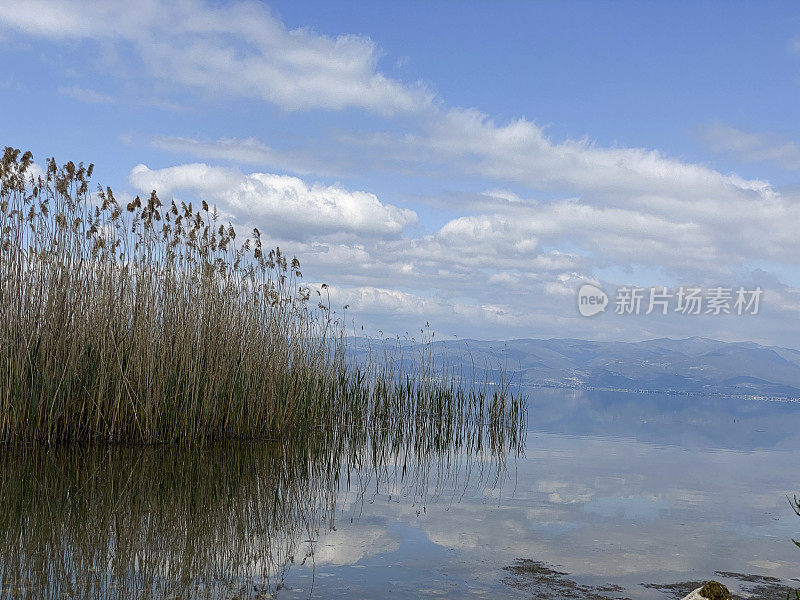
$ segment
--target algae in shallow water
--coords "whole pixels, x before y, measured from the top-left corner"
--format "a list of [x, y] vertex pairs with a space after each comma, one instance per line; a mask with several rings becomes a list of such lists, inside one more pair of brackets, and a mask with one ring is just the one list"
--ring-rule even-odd
[[700, 595], [711, 600], [731, 600], [731, 595], [728, 589], [722, 584], [714, 580], [710, 580], [700, 589]]

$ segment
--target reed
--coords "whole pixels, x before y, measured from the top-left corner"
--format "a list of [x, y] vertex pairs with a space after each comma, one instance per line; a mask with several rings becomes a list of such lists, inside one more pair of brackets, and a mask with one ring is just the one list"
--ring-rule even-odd
[[385, 363], [356, 366], [349, 363], [343, 325], [334, 319], [326, 298], [303, 284], [299, 261], [276, 249], [267, 251], [257, 229], [245, 240], [210, 207], [161, 202], [155, 191], [148, 197], [120, 203], [108, 187], [89, 193], [93, 166], [48, 160], [42, 173], [34, 167], [32, 154], [6, 147], [0, 166], [0, 443], [59, 443], [70, 442], [199, 444], [221, 439], [286, 438], [292, 431], [337, 428], [413, 427], [418, 422], [452, 418], [490, 422], [494, 428], [520, 427], [523, 401], [503, 387], [491, 391], [462, 383], [427, 366], [407, 372]]

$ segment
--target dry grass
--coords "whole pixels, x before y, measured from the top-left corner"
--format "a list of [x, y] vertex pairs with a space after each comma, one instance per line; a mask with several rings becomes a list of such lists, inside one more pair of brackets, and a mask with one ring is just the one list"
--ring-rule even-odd
[[343, 326], [331, 319], [330, 310], [302, 281], [298, 261], [276, 250], [265, 251], [258, 231], [244, 241], [207, 206], [163, 205], [154, 191], [149, 198], [120, 204], [109, 189], [88, 193], [92, 167], [48, 161], [43, 176], [32, 178], [32, 155], [6, 147], [0, 173], [0, 442], [178, 443], [187, 445], [219, 439], [284, 438], [293, 432], [318, 428], [408, 426], [422, 419], [487, 420], [496, 428], [521, 421], [521, 403], [501, 389], [489, 395], [427, 372], [402, 373], [386, 365], [358, 369], [347, 365]]

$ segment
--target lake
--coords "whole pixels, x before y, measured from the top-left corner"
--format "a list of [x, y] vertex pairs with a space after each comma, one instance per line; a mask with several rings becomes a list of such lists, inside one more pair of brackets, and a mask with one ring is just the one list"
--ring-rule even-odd
[[0, 480], [0, 578], [3, 598], [190, 597], [227, 598], [468, 598], [679, 598], [696, 582], [716, 578], [738, 592], [762, 598], [784, 598], [798, 575], [800, 522], [785, 497], [800, 491], [800, 404], [724, 398], [545, 389], [531, 389], [525, 439], [436, 435], [361, 441], [308, 438], [290, 443], [229, 444], [192, 452], [159, 448], [4, 450]]

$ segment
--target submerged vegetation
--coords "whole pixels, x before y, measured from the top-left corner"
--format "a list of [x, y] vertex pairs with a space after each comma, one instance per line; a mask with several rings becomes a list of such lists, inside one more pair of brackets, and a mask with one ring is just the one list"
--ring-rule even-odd
[[[343, 326], [334, 317], [324, 292], [303, 285], [299, 262], [277, 249], [266, 251], [258, 229], [244, 241], [208, 204], [162, 203], [155, 191], [148, 197], [119, 201], [108, 188], [89, 193], [93, 167], [47, 160], [44, 170], [34, 164], [32, 154], [6, 147], [0, 168], [0, 443], [104, 442], [197, 444], [221, 439], [284, 438], [301, 429], [413, 427], [422, 422], [441, 423], [457, 420], [485, 425], [491, 430], [520, 429], [524, 418], [523, 403], [503, 386], [477, 388], [424, 365], [413, 372], [403, 372], [384, 362], [358, 367], [349, 363]], [[456, 436], [456, 427], [439, 433]]]

